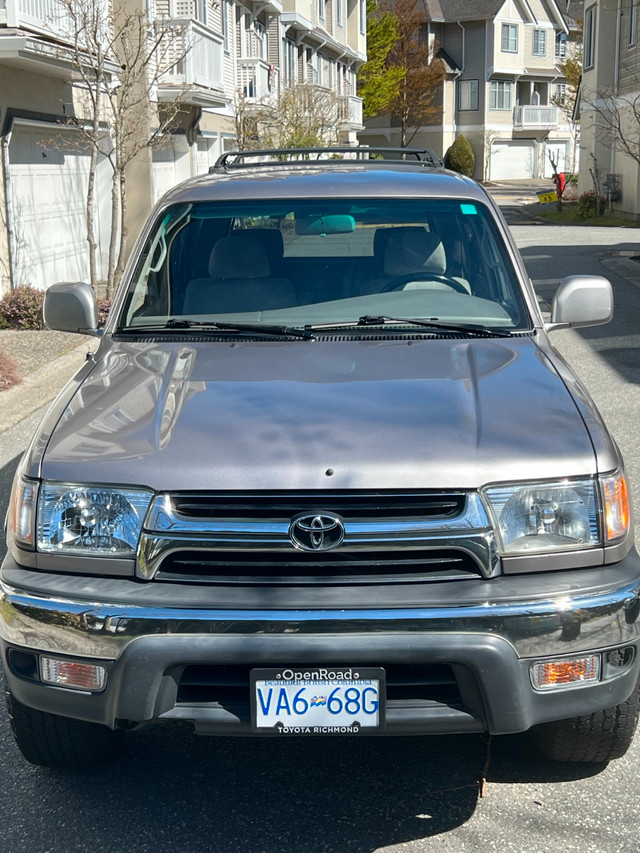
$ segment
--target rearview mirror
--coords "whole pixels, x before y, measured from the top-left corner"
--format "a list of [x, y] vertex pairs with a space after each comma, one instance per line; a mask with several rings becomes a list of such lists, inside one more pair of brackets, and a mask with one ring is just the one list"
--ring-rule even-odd
[[300, 236], [307, 235], [313, 235], [324, 236], [330, 234], [343, 234], [355, 231], [355, 220], [353, 216], [347, 215], [333, 214], [305, 217], [300, 219], [296, 219], [295, 226], [295, 233]]
[[608, 323], [613, 317], [613, 295], [611, 285], [608, 279], [600, 276], [582, 275], [563, 278], [553, 299], [550, 321], [546, 326], [548, 331], [558, 327], [582, 327], [599, 325]]

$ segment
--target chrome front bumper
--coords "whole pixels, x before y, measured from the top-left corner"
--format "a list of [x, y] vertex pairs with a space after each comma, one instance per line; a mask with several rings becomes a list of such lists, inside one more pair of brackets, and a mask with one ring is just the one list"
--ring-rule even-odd
[[[380, 666], [429, 663], [452, 665], [474, 684], [473, 699], [465, 709], [428, 705], [391, 708], [387, 720], [387, 734], [441, 733], [471, 731], [518, 732], [545, 721], [600, 710], [626, 700], [635, 685], [640, 667], [640, 571], [636, 552], [615, 566], [581, 571], [426, 586], [425, 600], [410, 589], [415, 604], [398, 602], [394, 607], [321, 606], [260, 608], [247, 596], [247, 607], [215, 606], [222, 593], [213, 588], [40, 574], [22, 569], [9, 559], [4, 563], [0, 585], [0, 633], [9, 688], [21, 702], [45, 711], [116, 726], [119, 720], [189, 719], [202, 734], [251, 734], [249, 720], [218, 707], [177, 703], [172, 672], [186, 665], [235, 665], [254, 666], [354, 664]], [[542, 694], [531, 687], [531, 660], [599, 652], [632, 646], [636, 649], [627, 667], [596, 684]], [[104, 692], [89, 694], [24, 680], [9, 667], [7, 655], [10, 648], [101, 662], [109, 673]], [[82, 597], [64, 594], [73, 589], [82, 591]]]
[[[450, 584], [427, 584], [421, 594], [410, 586], [387, 607], [367, 606], [364, 599], [356, 607], [346, 598], [328, 603], [326, 598], [311, 605], [279, 607], [272, 602], [262, 607], [240, 588], [231, 604], [214, 587], [168, 584], [137, 584], [133, 581], [95, 578], [47, 574], [24, 570], [7, 557], [0, 578], [0, 638], [13, 645], [70, 655], [116, 660], [133, 639], [148, 636], [288, 636], [293, 650], [299, 637], [309, 635], [344, 637], [356, 634], [401, 634], [411, 638], [421, 634], [443, 633], [499, 636], [510, 643], [519, 658], [580, 652], [632, 641], [640, 637], [640, 558], [634, 551], [614, 567]], [[383, 588], [369, 598], [378, 602], [387, 593]]]

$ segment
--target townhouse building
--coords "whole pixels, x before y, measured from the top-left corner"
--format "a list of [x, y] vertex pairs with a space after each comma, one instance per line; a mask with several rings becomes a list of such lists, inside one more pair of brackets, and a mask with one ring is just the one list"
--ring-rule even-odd
[[[219, 155], [235, 145], [235, 112], [239, 98], [257, 104], [276, 97], [282, 89], [306, 83], [334, 91], [339, 103], [339, 138], [343, 143], [356, 144], [356, 134], [362, 127], [362, 103], [356, 92], [356, 72], [366, 58], [366, 0], [130, 0], [131, 9], [148, 15], [149, 26], [168, 29], [176, 62], [162, 78], [153, 95], [158, 104], [180, 102], [179, 122], [161, 147], [142, 152], [128, 171], [127, 210], [129, 232], [135, 236], [153, 204], [170, 186], [192, 175], [206, 172]], [[23, 283], [42, 289], [61, 280], [87, 280], [86, 195], [90, 158], [77, 125], [84, 121], [82, 89], [69, 49], [73, 36], [58, 0], [0, 0], [0, 140], [1, 144], [0, 221], [0, 294]], [[96, 169], [96, 205], [99, 276], [106, 268], [110, 220], [111, 167], [106, 157], [100, 157]], [[119, 67], [115, 56], [107, 61], [108, 85], [118, 86]], [[111, 132], [106, 118], [104, 134]]]
[[611, 208], [633, 219], [640, 219], [640, 123], [638, 119], [640, 104], [640, 48], [639, 13], [637, 0], [584, 0], [584, 48], [583, 71], [579, 103], [583, 168], [579, 177], [578, 192], [594, 191], [596, 184]]
[[[445, 66], [446, 74], [439, 97], [440, 113], [438, 120], [418, 130], [411, 144], [430, 147], [442, 156], [458, 135], [462, 134], [469, 140], [475, 155], [475, 178], [479, 180], [549, 177], [553, 175], [550, 154], [560, 171], [577, 171], [578, 158], [577, 127], [561, 106], [566, 95], [566, 81], [558, 64], [576, 49], [580, 36], [578, 3], [571, 0], [424, 0], [424, 35]], [[399, 135], [392, 118], [380, 117], [367, 121], [360, 140], [373, 144], [396, 144]]]

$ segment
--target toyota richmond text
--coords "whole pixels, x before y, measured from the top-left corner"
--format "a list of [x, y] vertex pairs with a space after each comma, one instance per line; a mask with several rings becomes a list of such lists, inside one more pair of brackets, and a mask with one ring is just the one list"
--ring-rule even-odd
[[189, 721], [200, 735], [335, 736], [528, 731], [544, 755], [559, 761], [606, 761], [623, 755], [631, 743], [638, 714], [640, 563], [634, 544], [622, 458], [585, 389], [548, 341], [551, 329], [607, 323], [612, 315], [611, 284], [598, 276], [572, 276], [560, 282], [548, 317], [543, 317], [510, 232], [491, 198], [475, 182], [445, 170], [429, 151], [313, 150], [226, 153], [209, 173], [176, 186], [156, 206], [135, 248], [102, 333], [92, 289], [84, 283], [55, 284], [45, 293], [45, 321], [50, 328], [101, 336], [98, 348], [50, 407], [17, 471], [7, 518], [8, 553], [1, 570], [0, 634], [13, 732], [24, 757], [35, 764], [75, 768], [107, 758], [133, 727], [149, 722]]

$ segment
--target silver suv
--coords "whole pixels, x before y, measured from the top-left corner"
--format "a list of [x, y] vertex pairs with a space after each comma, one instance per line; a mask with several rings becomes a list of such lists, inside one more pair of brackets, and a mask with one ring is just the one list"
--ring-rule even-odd
[[611, 286], [601, 277], [573, 276], [560, 282], [549, 318], [543, 318], [519, 254], [498, 209], [480, 185], [444, 169], [428, 151], [327, 150], [227, 153], [210, 173], [177, 186], [159, 202], [138, 242], [104, 330], [99, 330], [94, 295], [86, 283], [54, 285], [45, 296], [47, 326], [101, 337], [99, 347], [50, 408], [17, 472], [8, 517], [8, 552], [1, 573], [0, 631], [13, 731], [25, 758], [39, 765], [75, 767], [99, 761], [141, 723], [189, 721], [199, 734], [351, 736], [472, 732], [513, 733], [528, 730], [545, 755], [559, 761], [606, 761], [625, 754], [638, 717], [638, 627], [640, 576], [621, 456], [584, 388], [548, 342], [552, 328], [606, 323], [612, 316]]

